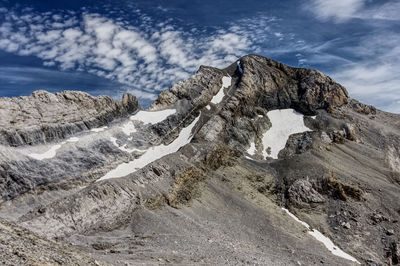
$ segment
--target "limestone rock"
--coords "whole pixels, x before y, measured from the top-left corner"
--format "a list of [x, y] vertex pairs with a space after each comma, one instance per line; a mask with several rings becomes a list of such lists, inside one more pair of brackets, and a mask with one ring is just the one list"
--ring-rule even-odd
[[301, 206], [304, 206], [304, 204], [318, 203], [322, 203], [326, 201], [325, 200], [323, 196], [314, 189], [310, 181], [306, 179], [298, 179], [300, 180], [296, 180], [290, 187], [289, 186], [288, 193], [290, 201]]
[[134, 112], [140, 108], [138, 101], [134, 96], [127, 94], [124, 95], [122, 101], [116, 102], [111, 98], [107, 96], [103, 96], [93, 97], [86, 93], [77, 91], [65, 91], [54, 94], [41, 90], [33, 92], [31, 96], [24, 96], [16, 98], [0, 98], [0, 144], [13, 146], [30, 145], [56, 141], [85, 130], [106, 125], [117, 117], [125, 116]]
[[[38, 91], [27, 97], [0, 99], [0, 216], [26, 229], [22, 236], [11, 232], [12, 241], [0, 233], [0, 250], [13, 264], [21, 264], [20, 255], [11, 249], [27, 240], [24, 236], [34, 234], [44, 241], [35, 242], [39, 258], [56, 258], [59, 264], [90, 264], [93, 260], [79, 259], [82, 253], [102, 263], [136, 265], [168, 263], [180, 265], [235, 265], [250, 264], [267, 265], [318, 264], [322, 261], [328, 265], [354, 265], [351, 261], [334, 255], [308, 233], [305, 227], [282, 210], [281, 206], [287, 207], [300, 219], [319, 231], [363, 264], [384, 265], [398, 261], [399, 205], [398, 172], [400, 116], [383, 112], [350, 99], [345, 88], [317, 70], [294, 68], [257, 55], [248, 55], [224, 69], [203, 66], [189, 79], [178, 83], [160, 94], [147, 112], [130, 116], [140, 109], [135, 97], [127, 94], [118, 103], [106, 96], [93, 97], [81, 92], [50, 93]], [[261, 157], [264, 134], [275, 127], [269, 118], [270, 110], [290, 108], [298, 112], [304, 124], [310, 131], [290, 135], [277, 159]], [[66, 248], [63, 243], [72, 243], [82, 250], [79, 254]], [[43, 159], [31, 155], [51, 152], [57, 151]], [[56, 254], [50, 252], [48, 241], [54, 244]], [[107, 129], [87, 130], [107, 124]], [[147, 115], [162, 119], [140, 119]], [[223, 86], [223, 79], [229, 80], [230, 86]], [[37, 264], [53, 263], [51, 259]], [[66, 260], [65, 251], [71, 256]]]

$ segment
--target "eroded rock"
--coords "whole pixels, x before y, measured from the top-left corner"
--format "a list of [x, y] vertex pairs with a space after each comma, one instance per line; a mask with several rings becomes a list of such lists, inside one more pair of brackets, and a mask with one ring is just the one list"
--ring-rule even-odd
[[314, 189], [312, 183], [307, 179], [298, 179], [300, 180], [296, 180], [289, 188], [288, 191], [289, 199], [291, 202], [300, 206], [304, 206], [306, 204], [318, 203], [322, 203], [325, 202], [325, 198], [319, 193]]

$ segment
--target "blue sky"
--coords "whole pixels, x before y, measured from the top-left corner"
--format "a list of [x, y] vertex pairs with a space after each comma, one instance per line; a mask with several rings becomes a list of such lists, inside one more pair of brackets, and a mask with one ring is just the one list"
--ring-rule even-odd
[[353, 98], [391, 112], [400, 113], [400, 0], [393, 1], [349, 0], [257, 1], [166, 0], [144, 1], [113, 0], [81, 1], [0, 0], [0, 96], [13, 96], [28, 95], [37, 88], [54, 92], [69, 89], [83, 90], [95, 95], [104, 94], [116, 97], [127, 91], [139, 97], [142, 104], [147, 105], [156, 98], [158, 93], [180, 80], [188, 78], [202, 65], [225, 67], [247, 53], [255, 53], [281, 61], [291, 66], [315, 68], [329, 75], [346, 87]]

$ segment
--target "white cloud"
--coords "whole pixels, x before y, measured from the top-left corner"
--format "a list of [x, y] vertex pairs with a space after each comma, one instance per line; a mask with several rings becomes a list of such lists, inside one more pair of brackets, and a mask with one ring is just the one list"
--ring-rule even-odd
[[142, 98], [154, 98], [155, 93], [167, 88], [177, 81], [187, 78], [203, 64], [219, 67], [224, 67], [251, 50], [252, 39], [259, 39], [261, 35], [259, 31], [254, 31], [260, 23], [265, 27], [265, 18], [255, 20], [258, 25], [250, 22], [242, 23], [249, 29], [234, 25], [226, 30], [217, 30], [216, 34], [212, 35], [203, 34], [196, 29], [187, 32], [166, 23], [157, 24], [152, 22], [149, 17], [139, 13], [142, 23], [137, 28], [126, 24], [122, 19], [114, 20], [102, 16], [98, 14], [84, 13], [79, 16], [74, 14], [36, 13], [32, 10], [28, 10], [20, 14], [15, 11], [8, 11], [5, 21], [0, 27], [0, 49], [16, 53], [20, 55], [33, 55], [43, 59], [44, 66], [57, 66], [64, 70], [77, 70], [92, 73], [124, 84]]
[[353, 18], [371, 21], [376, 20], [389, 20], [396, 21], [400, 20], [399, 12], [400, 8], [400, 0], [389, 1], [383, 4], [373, 2], [366, 0], [308, 0], [304, 6], [305, 9], [313, 13], [319, 20], [332, 20], [336, 22], [341, 23]]
[[80, 30], [72, 28], [68, 28], [70, 29], [66, 29], [63, 33], [64, 38], [68, 39], [70, 41], [74, 41], [81, 36], [82, 36], [82, 32]]
[[313, 13], [317, 17], [324, 20], [332, 19], [341, 22], [353, 17], [356, 13], [362, 9], [365, 3], [365, 0], [310, 0], [306, 6], [307, 9]]

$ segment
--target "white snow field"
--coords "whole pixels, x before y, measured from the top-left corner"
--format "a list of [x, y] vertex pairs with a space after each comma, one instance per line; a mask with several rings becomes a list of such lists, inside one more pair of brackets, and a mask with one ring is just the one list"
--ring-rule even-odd
[[[304, 121], [304, 115], [300, 114], [293, 109], [282, 109], [278, 110], [273, 110], [268, 112], [267, 115], [270, 120], [272, 127], [264, 134], [262, 139], [263, 147], [263, 156], [264, 158], [268, 156], [277, 159], [279, 153], [285, 146], [289, 136], [296, 133], [300, 133], [312, 130], [305, 126]], [[254, 155], [255, 151], [253, 142], [250, 147], [247, 151], [249, 154]], [[268, 154], [267, 149], [270, 149], [270, 154]]]
[[139, 169], [156, 160], [166, 155], [176, 152], [183, 146], [189, 143], [192, 137], [191, 132], [193, 128], [200, 118], [198, 116], [190, 125], [182, 129], [179, 135], [173, 142], [168, 145], [161, 145], [152, 147], [147, 150], [138, 158], [132, 161], [127, 163], [123, 163], [119, 165], [114, 169], [109, 172], [104, 176], [97, 180], [98, 181], [107, 179], [114, 178], [122, 177], [135, 172]]
[[231, 82], [232, 78], [228, 76], [224, 76], [222, 79], [222, 83], [223, 83], [220, 89], [217, 94], [213, 97], [211, 101], [213, 104], [217, 104], [220, 103], [225, 95], [224, 90], [224, 88], [227, 88], [231, 86]]
[[325, 237], [322, 233], [315, 229], [311, 229], [309, 225], [299, 219], [293, 214], [288, 210], [286, 208], [282, 208], [287, 214], [295, 220], [300, 223], [310, 231], [307, 232], [317, 240], [324, 244], [325, 246], [333, 255], [338, 256], [343, 258], [357, 263], [360, 264], [360, 263], [357, 259], [346, 253], [334, 244], [329, 238]]

